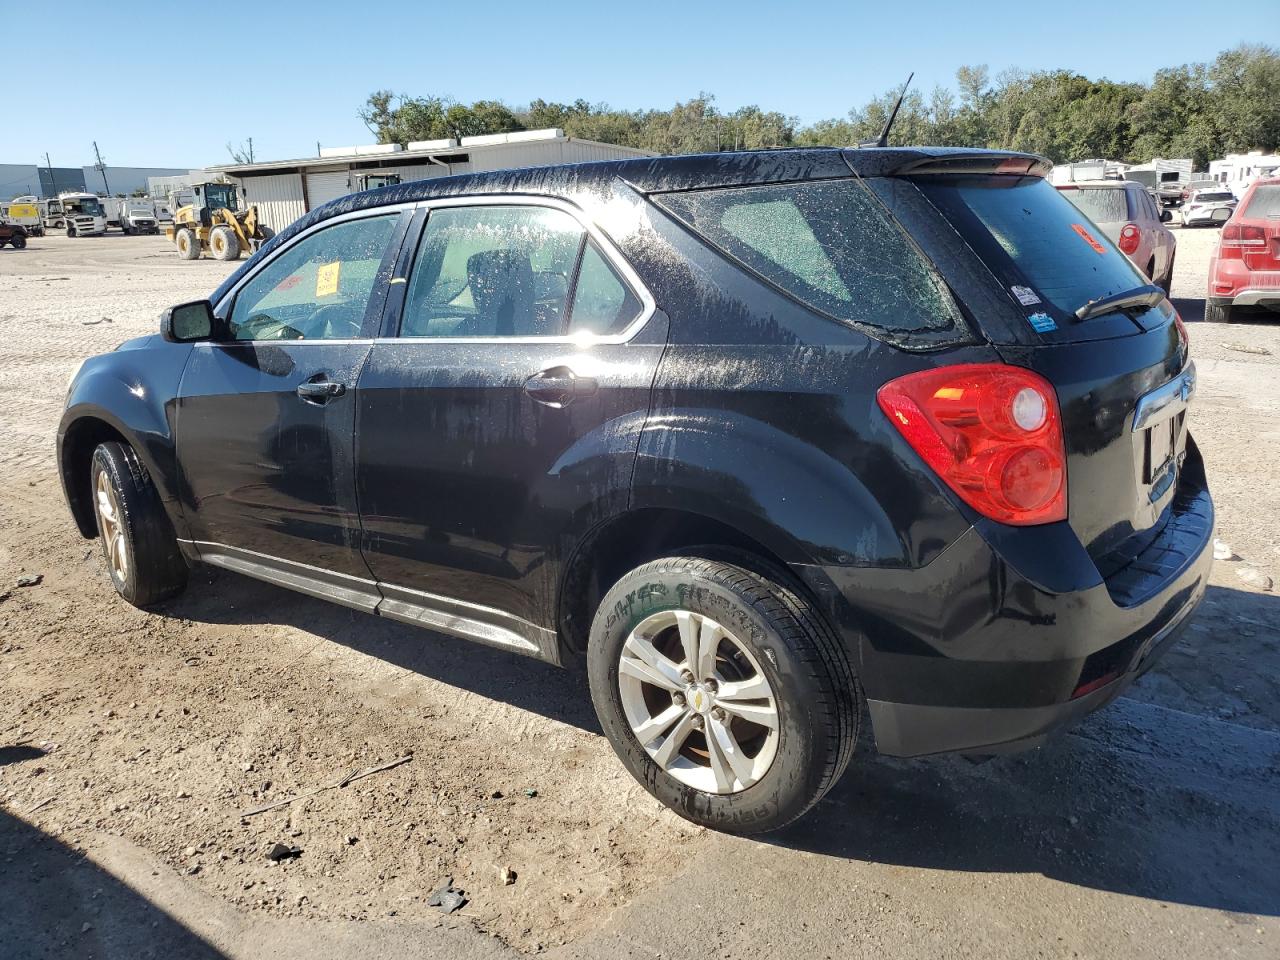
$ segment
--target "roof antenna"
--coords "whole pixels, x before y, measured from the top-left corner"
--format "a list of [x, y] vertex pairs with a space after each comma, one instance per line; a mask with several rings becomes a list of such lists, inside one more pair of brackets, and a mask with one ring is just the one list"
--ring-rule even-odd
[[903, 86], [895, 104], [878, 138], [871, 140], [864, 140], [859, 142], [859, 147], [887, 147], [889, 134], [901, 106], [907, 90], [914, 75], [912, 71]]

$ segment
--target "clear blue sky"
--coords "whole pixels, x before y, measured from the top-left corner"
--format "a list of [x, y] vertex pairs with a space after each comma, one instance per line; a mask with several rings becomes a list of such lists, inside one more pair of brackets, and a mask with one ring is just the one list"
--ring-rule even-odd
[[[952, 83], [958, 65], [987, 63], [993, 76], [1007, 67], [1067, 68], [1091, 77], [1145, 81], [1160, 67], [1211, 59], [1220, 51], [1246, 41], [1280, 45], [1280, 1], [1256, 0], [1229, 17], [1219, 17], [1203, 1], [1161, 0], [1125, 4], [1117, 17], [1071, 17], [1069, 10], [1107, 7], [1096, 0], [972, 4], [964, 0], [770, 4], [741, 0], [717, 12], [695, 0], [610, 3], [570, 0], [512, 3], [447, 0], [405, 3], [390, 0], [179, 4], [122, 0], [0, 0], [0, 20], [11, 67], [0, 89], [0, 116], [5, 117], [0, 162], [35, 162], [47, 149], [55, 166], [91, 164], [93, 139], [110, 165], [201, 166], [230, 160], [224, 144], [252, 136], [260, 160], [314, 155], [316, 142], [333, 147], [373, 141], [356, 114], [370, 92], [381, 87], [416, 95], [447, 95], [464, 102], [491, 97], [518, 106], [532, 99], [605, 101], [618, 108], [665, 107], [707, 90], [724, 110], [753, 103], [810, 121], [837, 116], [901, 82], [912, 69], [921, 90]], [[27, 35], [43, 65], [14, 63]]]

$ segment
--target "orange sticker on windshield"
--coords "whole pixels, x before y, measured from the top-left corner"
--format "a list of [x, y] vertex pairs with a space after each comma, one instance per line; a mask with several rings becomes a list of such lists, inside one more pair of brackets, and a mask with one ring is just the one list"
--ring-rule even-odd
[[330, 263], [320, 265], [317, 270], [316, 279], [315, 296], [319, 298], [337, 293], [339, 284], [340, 260]]
[[1105, 247], [1095, 238], [1080, 224], [1076, 223], [1071, 225], [1073, 230], [1092, 247], [1095, 252], [1099, 254], [1104, 254], [1107, 252]]

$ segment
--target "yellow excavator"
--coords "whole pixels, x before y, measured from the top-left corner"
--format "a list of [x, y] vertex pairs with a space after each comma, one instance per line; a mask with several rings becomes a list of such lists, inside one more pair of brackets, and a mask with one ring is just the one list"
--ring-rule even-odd
[[166, 235], [174, 244], [181, 259], [196, 260], [207, 250], [217, 260], [235, 261], [246, 251], [253, 251], [274, 236], [274, 232], [259, 221], [256, 205], [241, 211], [237, 190], [233, 184], [222, 182], [208, 182], [192, 185], [193, 201], [175, 209], [173, 226], [165, 228]]

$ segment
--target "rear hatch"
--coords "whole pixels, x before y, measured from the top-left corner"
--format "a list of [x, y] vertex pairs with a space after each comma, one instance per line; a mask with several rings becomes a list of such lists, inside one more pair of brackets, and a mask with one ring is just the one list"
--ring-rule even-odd
[[1104, 575], [1124, 564], [1158, 533], [1175, 492], [1177, 469], [1186, 447], [1185, 408], [1194, 384], [1188, 364], [1186, 340], [1171, 304], [1157, 290], [1147, 289], [1146, 302], [1110, 309], [1089, 304], [1146, 287], [1147, 281], [1098, 227], [1040, 176], [1018, 175], [1036, 167], [994, 158], [984, 173], [969, 162], [961, 173], [950, 173], [944, 163], [921, 165], [898, 176], [866, 180], [931, 258], [963, 306], [974, 331], [993, 344], [1007, 362], [1039, 372], [1055, 387], [1061, 410], [1067, 456], [1068, 521]]

